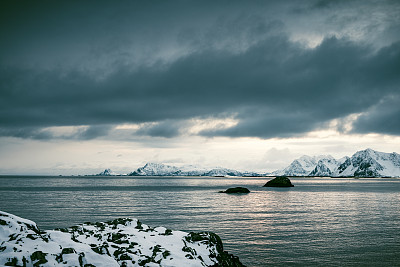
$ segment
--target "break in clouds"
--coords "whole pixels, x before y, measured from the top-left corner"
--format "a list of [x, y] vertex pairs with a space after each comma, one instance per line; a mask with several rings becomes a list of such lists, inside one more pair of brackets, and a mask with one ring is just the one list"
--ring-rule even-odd
[[[281, 138], [306, 135], [309, 131], [332, 128], [350, 133], [375, 133], [400, 135], [400, 4], [396, 1], [370, 1], [265, 1], [245, 2], [205, 1], [143, 2], [131, 1], [95, 3], [41, 1], [37, 2], [1, 1], [0, 13], [0, 136], [39, 139], [56, 138], [86, 140], [100, 137], [113, 138], [119, 134], [118, 125], [135, 125], [127, 132], [132, 136], [174, 137], [187, 134], [206, 136]], [[201, 120], [229, 120], [235, 122], [228, 125], [216, 123], [194, 132], [193, 127]], [[350, 118], [351, 128], [339, 127]], [[63, 130], [67, 126], [74, 129]]]

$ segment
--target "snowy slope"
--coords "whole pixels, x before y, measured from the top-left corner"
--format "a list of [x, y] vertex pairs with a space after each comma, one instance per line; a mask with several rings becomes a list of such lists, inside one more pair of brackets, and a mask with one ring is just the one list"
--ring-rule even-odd
[[238, 258], [224, 251], [222, 243], [219, 237], [212, 233], [187, 233], [179, 231], [172, 231], [163, 227], [151, 228], [134, 219], [117, 219], [113, 221], [104, 223], [87, 223], [69, 228], [41, 232], [34, 222], [0, 211], [0, 266], [11, 266], [200, 266], [242, 266]]
[[180, 171], [177, 167], [173, 166], [156, 163], [148, 163], [143, 167], [139, 168], [135, 171], [129, 174], [131, 176], [174, 176], [179, 175]]
[[203, 176], [243, 176], [243, 174], [241, 172], [229, 169], [223, 168], [214, 168], [204, 173]]
[[207, 172], [208, 170], [205, 168], [194, 165], [183, 165], [178, 167], [180, 171], [179, 170], [179, 175], [182, 176], [200, 176]]
[[324, 156], [324, 158], [322, 158], [318, 161], [316, 167], [307, 175], [310, 176], [332, 176], [336, 171], [336, 170], [340, 164], [345, 161], [343, 159], [338, 161], [331, 156]]
[[294, 160], [289, 166], [281, 170], [276, 171], [270, 174], [278, 176], [280, 175], [293, 176], [308, 176], [316, 167], [319, 161], [326, 162], [329, 160], [334, 159], [330, 156], [318, 156], [312, 157], [305, 155], [298, 159]]
[[336, 169], [332, 169], [332, 168], [327, 166], [323, 161], [318, 161], [317, 166], [307, 175], [310, 176], [330, 176], [334, 173], [332, 172]]

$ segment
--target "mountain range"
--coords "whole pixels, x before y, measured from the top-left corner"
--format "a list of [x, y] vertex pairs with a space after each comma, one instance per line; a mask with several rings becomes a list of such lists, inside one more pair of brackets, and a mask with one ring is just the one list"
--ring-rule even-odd
[[210, 176], [214, 177], [237, 176], [262, 176], [262, 174], [255, 172], [246, 172], [229, 169], [220, 167], [208, 168], [201, 167], [193, 165], [185, 165], [180, 167], [158, 163], [148, 163], [134, 171], [127, 174], [119, 174], [114, 172], [110, 169], [106, 169], [102, 172], [95, 175], [98, 176], [119, 176], [123, 175], [128, 176]]
[[312, 157], [308, 156], [303, 156], [293, 161], [290, 165], [283, 169], [272, 172], [270, 175], [277, 176], [285, 175], [288, 176], [302, 176], [337, 177], [400, 177], [400, 154], [394, 152], [390, 153], [379, 152], [371, 149], [367, 149], [357, 152], [350, 157], [344, 157], [338, 160], [329, 155]]
[[173, 166], [157, 163], [148, 163], [143, 167], [139, 168], [135, 171], [130, 173], [129, 176], [215, 176], [259, 176], [260, 174], [256, 173], [246, 172], [242, 172], [235, 170], [224, 168], [218, 167], [209, 169], [196, 166], [192, 165], [187, 165], [180, 167]]
[[[400, 154], [394, 152], [390, 153], [379, 152], [371, 149], [367, 149], [357, 152], [350, 157], [345, 157], [336, 159], [329, 155], [311, 156], [306, 155], [294, 160], [291, 164], [284, 168], [270, 173], [246, 172], [230, 169], [218, 167], [214, 168], [205, 168], [192, 165], [188, 165], [179, 167], [158, 163], [149, 163], [128, 174], [130, 176], [215, 176], [213, 177], [226, 176], [297, 176], [326, 177], [400, 177]], [[119, 175], [107, 169], [97, 175], [106, 176]]]

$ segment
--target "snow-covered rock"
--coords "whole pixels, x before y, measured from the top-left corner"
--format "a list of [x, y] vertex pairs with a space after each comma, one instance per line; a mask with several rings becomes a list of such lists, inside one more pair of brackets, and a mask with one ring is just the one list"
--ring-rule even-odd
[[290, 176], [315, 176], [362, 177], [400, 177], [400, 155], [394, 152], [390, 153], [378, 152], [371, 149], [366, 149], [355, 153], [352, 157], [345, 157], [338, 160], [329, 155], [315, 156], [317, 157], [304, 156], [295, 160], [286, 168], [271, 173], [269, 174], [279, 176], [283, 175]]
[[224, 251], [220, 238], [215, 234], [209, 232], [191, 233], [170, 230], [163, 227], [151, 228], [135, 219], [118, 219], [104, 223], [87, 223], [69, 228], [59, 229], [48, 231], [40, 231], [35, 223], [8, 213], [0, 211], [0, 266], [8, 266], [127, 266], [243, 266], [238, 258]]

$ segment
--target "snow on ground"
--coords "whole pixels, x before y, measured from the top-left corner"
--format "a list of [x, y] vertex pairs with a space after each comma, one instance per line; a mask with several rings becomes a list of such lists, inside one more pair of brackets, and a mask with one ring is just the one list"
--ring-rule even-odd
[[0, 265], [8, 266], [119, 266], [207, 266], [231, 264], [227, 266], [242, 266], [238, 258], [223, 251], [222, 243], [218, 236], [212, 233], [190, 233], [169, 230], [163, 227], [152, 228], [135, 219], [124, 218], [104, 223], [87, 223], [69, 228], [57, 229], [49, 231], [40, 231], [37, 225], [33, 222], [5, 212], [0, 211]]

